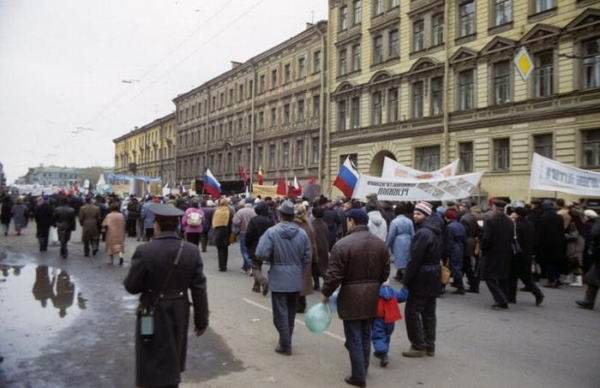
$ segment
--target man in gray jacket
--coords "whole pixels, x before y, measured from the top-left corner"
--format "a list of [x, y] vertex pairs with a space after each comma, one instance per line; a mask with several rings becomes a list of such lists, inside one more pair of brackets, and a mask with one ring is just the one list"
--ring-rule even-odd
[[281, 222], [267, 230], [260, 238], [255, 255], [261, 260], [270, 262], [270, 269], [268, 275], [269, 286], [271, 290], [273, 315], [274, 324], [279, 333], [279, 343], [275, 350], [278, 354], [291, 355], [292, 349], [291, 344], [296, 312], [296, 299], [303, 286], [303, 273], [310, 260], [310, 243], [307, 235], [298, 225], [293, 222], [294, 214], [294, 205], [287, 200], [282, 203], [278, 209], [281, 217]]

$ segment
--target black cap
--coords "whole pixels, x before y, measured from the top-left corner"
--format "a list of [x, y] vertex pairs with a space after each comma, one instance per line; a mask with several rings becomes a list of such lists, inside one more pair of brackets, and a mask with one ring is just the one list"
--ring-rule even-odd
[[165, 204], [152, 204], [148, 209], [157, 216], [164, 217], [180, 217], [184, 215], [183, 211], [171, 205]]
[[504, 201], [500, 199], [494, 199], [492, 203], [497, 207], [499, 208], [503, 208], [507, 206], [507, 202]]

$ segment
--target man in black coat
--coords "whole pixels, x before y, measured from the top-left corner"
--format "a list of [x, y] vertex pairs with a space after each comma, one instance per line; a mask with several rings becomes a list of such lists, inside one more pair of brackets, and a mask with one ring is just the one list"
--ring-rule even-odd
[[39, 242], [39, 248], [40, 252], [47, 252], [49, 233], [50, 227], [52, 226], [53, 220], [53, 210], [52, 206], [48, 204], [47, 198], [41, 198], [41, 203], [35, 208], [34, 215], [36, 223], [37, 228], [36, 232], [36, 236]]
[[482, 277], [485, 281], [494, 299], [495, 303], [491, 308], [498, 309], [508, 309], [508, 281], [510, 270], [510, 264], [513, 254], [513, 248], [512, 243], [514, 238], [515, 228], [513, 221], [503, 212], [507, 202], [496, 199], [493, 203], [492, 209], [489, 217], [484, 219], [483, 234], [481, 241], [482, 259]]
[[[208, 326], [208, 307], [206, 287], [206, 279], [203, 273], [203, 263], [197, 246], [183, 241], [177, 236], [176, 229], [183, 212], [169, 205], [153, 204], [151, 210], [157, 216], [154, 225], [156, 237], [149, 242], [138, 246], [132, 258], [132, 264], [124, 283], [126, 290], [132, 294], [141, 293], [136, 324], [136, 385], [147, 387], [177, 386], [180, 382], [180, 373], [185, 370], [190, 303], [188, 299], [188, 288], [191, 292], [194, 315], [195, 332], [199, 336], [203, 334]], [[141, 328], [142, 314], [146, 311], [152, 311], [153, 330], [151, 334], [143, 335]]]
[[479, 256], [476, 251], [476, 247], [480, 236], [481, 230], [477, 222], [477, 218], [473, 214], [470, 209], [472, 204], [470, 200], [465, 200], [459, 204], [459, 209], [461, 214], [460, 218], [460, 222], [465, 228], [467, 237], [467, 241], [464, 253], [463, 265], [469, 284], [469, 288], [466, 292], [479, 293]]
[[60, 253], [62, 258], [65, 259], [68, 257], [68, 243], [70, 239], [72, 231], [75, 231], [76, 225], [76, 213], [73, 207], [69, 206], [69, 200], [63, 196], [58, 199], [59, 206], [54, 210], [53, 217], [53, 223], [57, 228], [58, 236], [60, 244]]
[[255, 279], [252, 291], [257, 292], [261, 292], [261, 287], [264, 296], [268, 293], [268, 282], [262, 271], [262, 266], [263, 262], [255, 256], [256, 248], [261, 237], [267, 229], [274, 225], [272, 219], [269, 215], [269, 206], [264, 202], [259, 202], [254, 209], [256, 216], [253, 217], [248, 224], [245, 241], [249, 256], [252, 262], [253, 277]]
[[411, 349], [403, 353], [404, 357], [413, 357], [434, 356], [435, 352], [436, 322], [436, 299], [441, 293], [441, 263], [444, 246], [441, 236], [441, 226], [438, 219], [431, 217], [432, 205], [426, 202], [420, 202], [415, 206], [413, 217], [416, 228], [416, 232], [411, 244], [411, 257], [402, 280], [409, 293], [405, 308], [405, 318], [407, 334], [411, 345]]
[[541, 304], [545, 296], [533, 281], [531, 272], [532, 258], [534, 248], [535, 230], [533, 224], [526, 219], [527, 212], [524, 207], [515, 207], [511, 216], [515, 222], [517, 239], [520, 247], [520, 252], [514, 255], [511, 263], [508, 290], [508, 303], [516, 303], [517, 287], [518, 278], [522, 281], [526, 289], [534, 295], [537, 307]]
[[566, 246], [564, 220], [562, 216], [558, 215], [551, 201], [545, 200], [542, 204], [543, 213], [540, 218], [539, 227], [539, 257], [537, 258], [544, 266], [547, 277], [547, 283], [543, 286], [553, 288], [558, 288], [561, 284], [559, 279], [562, 272], [566, 272]]

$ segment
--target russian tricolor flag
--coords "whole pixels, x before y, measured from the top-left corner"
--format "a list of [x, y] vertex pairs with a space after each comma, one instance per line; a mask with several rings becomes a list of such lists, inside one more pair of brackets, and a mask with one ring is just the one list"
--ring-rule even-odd
[[333, 186], [337, 187], [347, 198], [351, 198], [355, 187], [358, 181], [359, 176], [352, 163], [348, 156], [342, 165], [334, 182]]
[[211, 195], [211, 196], [216, 198], [220, 197], [221, 193], [221, 186], [217, 179], [212, 174], [208, 168], [205, 174], [203, 183], [204, 191]]

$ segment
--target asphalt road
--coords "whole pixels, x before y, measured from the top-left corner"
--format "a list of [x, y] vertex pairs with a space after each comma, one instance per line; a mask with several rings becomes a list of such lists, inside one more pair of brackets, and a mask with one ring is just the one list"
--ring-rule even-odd
[[[58, 247], [51, 247], [49, 253], [39, 254], [31, 226], [24, 236], [0, 236], [0, 321], [0, 386], [33, 387], [134, 387], [134, 346], [133, 341], [135, 297], [127, 294], [121, 285], [136, 241], [128, 238], [125, 268], [107, 265], [104, 252], [93, 258], [84, 258], [78, 232], [70, 246], [69, 260], [58, 259]], [[401, 357], [401, 352], [409, 346], [403, 321], [397, 323], [392, 342], [389, 367], [381, 369], [373, 357], [367, 383], [372, 387], [437, 387], [442, 386], [481, 387], [600, 387], [600, 311], [581, 310], [572, 303], [583, 294], [583, 288], [573, 288], [544, 290], [546, 298], [542, 307], [536, 307], [531, 294], [519, 293], [518, 304], [502, 312], [490, 310], [491, 298], [484, 286], [480, 295], [448, 295], [438, 300], [438, 326], [435, 358], [409, 359]], [[182, 386], [223, 387], [344, 387], [343, 379], [350, 371], [341, 322], [336, 317], [326, 333], [316, 336], [303, 327], [302, 316], [298, 316], [294, 339], [294, 356], [285, 358], [274, 353], [277, 338], [270, 311], [270, 298], [251, 292], [252, 280], [238, 271], [241, 264], [238, 244], [230, 247], [230, 272], [217, 272], [216, 252], [213, 247], [203, 256], [208, 280], [211, 328], [200, 338], [190, 335], [187, 365]], [[318, 302], [319, 293], [309, 296], [309, 305]]]

